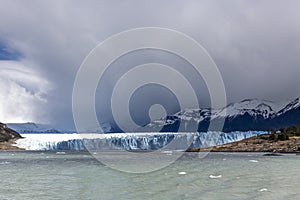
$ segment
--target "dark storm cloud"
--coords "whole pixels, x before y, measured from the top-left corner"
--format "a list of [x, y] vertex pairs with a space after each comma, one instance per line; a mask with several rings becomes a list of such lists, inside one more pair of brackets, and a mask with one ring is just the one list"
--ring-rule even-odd
[[[132, 28], [150, 26], [164, 27], [178, 30], [191, 36], [206, 48], [218, 66], [223, 77], [229, 102], [236, 101], [246, 98], [260, 98], [281, 101], [300, 96], [300, 81], [298, 77], [300, 73], [300, 22], [300, 1], [296, 0], [286, 1], [273, 0], [257, 1], [253, 0], [241, 1], [237, 0], [221, 1], [197, 1], [97, 1], [1, 1], [0, 14], [0, 41], [5, 40], [10, 47], [20, 53], [22, 57], [18, 62], [38, 74], [40, 78], [51, 83], [51, 91], [44, 88], [41, 92], [48, 98], [41, 112], [45, 112], [45, 119], [50, 121], [65, 124], [72, 124], [71, 101], [72, 89], [77, 70], [85, 57], [97, 44], [113, 34]], [[7, 107], [6, 112], [15, 108], [15, 104]], [[39, 120], [37, 116], [27, 120]], [[29, 102], [28, 106], [36, 105]], [[31, 99], [25, 95], [27, 101]]]

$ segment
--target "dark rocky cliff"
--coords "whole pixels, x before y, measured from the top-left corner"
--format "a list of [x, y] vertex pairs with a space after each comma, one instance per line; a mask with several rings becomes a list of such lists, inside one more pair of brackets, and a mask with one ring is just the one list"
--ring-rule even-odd
[[0, 123], [0, 142], [7, 142], [13, 139], [18, 139], [23, 137], [20, 134], [13, 130], [7, 127], [6, 124]]

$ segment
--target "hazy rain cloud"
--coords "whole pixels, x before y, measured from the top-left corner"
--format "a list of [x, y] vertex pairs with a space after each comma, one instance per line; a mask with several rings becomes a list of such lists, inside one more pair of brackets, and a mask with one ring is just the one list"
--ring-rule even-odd
[[[131, 28], [151, 26], [168, 28], [180, 31], [192, 37], [205, 47], [218, 66], [224, 80], [227, 94], [228, 102], [239, 101], [246, 98], [256, 98], [282, 101], [295, 98], [300, 96], [300, 81], [299, 77], [300, 71], [300, 27], [299, 23], [300, 15], [300, 1], [296, 0], [286, 1], [273, 0], [259, 1], [248, 0], [238, 1], [233, 0], [225, 1], [210, 0], [204, 1], [120, 1], [62, 1], [58, 0], [50, 1], [3, 1], [0, 6], [0, 41], [4, 41], [8, 48], [14, 50], [8, 52], [15, 61], [9, 62], [2, 55], [0, 65], [0, 79], [1, 83], [0, 102], [1, 121], [17, 121], [44, 120], [54, 123], [72, 124], [72, 89], [77, 70], [88, 53], [100, 42], [112, 35]], [[3, 55], [8, 53], [5, 49], [0, 51]]]

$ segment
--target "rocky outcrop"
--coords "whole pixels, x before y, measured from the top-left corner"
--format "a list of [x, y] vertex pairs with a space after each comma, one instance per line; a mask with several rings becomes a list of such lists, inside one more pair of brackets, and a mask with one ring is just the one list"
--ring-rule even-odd
[[20, 134], [13, 130], [9, 128], [8, 128], [6, 124], [0, 123], [0, 142], [10, 142], [8, 141], [18, 139], [23, 137]]

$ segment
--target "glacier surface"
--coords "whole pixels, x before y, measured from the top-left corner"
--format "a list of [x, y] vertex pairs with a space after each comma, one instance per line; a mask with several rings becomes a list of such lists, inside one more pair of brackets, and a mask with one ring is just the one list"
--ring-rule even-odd
[[246, 132], [236, 132], [226, 133], [222, 132], [178, 133], [130, 133], [100, 134], [22, 134], [24, 138], [16, 141], [16, 146], [29, 150], [103, 150], [156, 150], [164, 148], [172, 150], [184, 150], [188, 147], [205, 147], [224, 144], [267, 133], [262, 131], [250, 131]]

